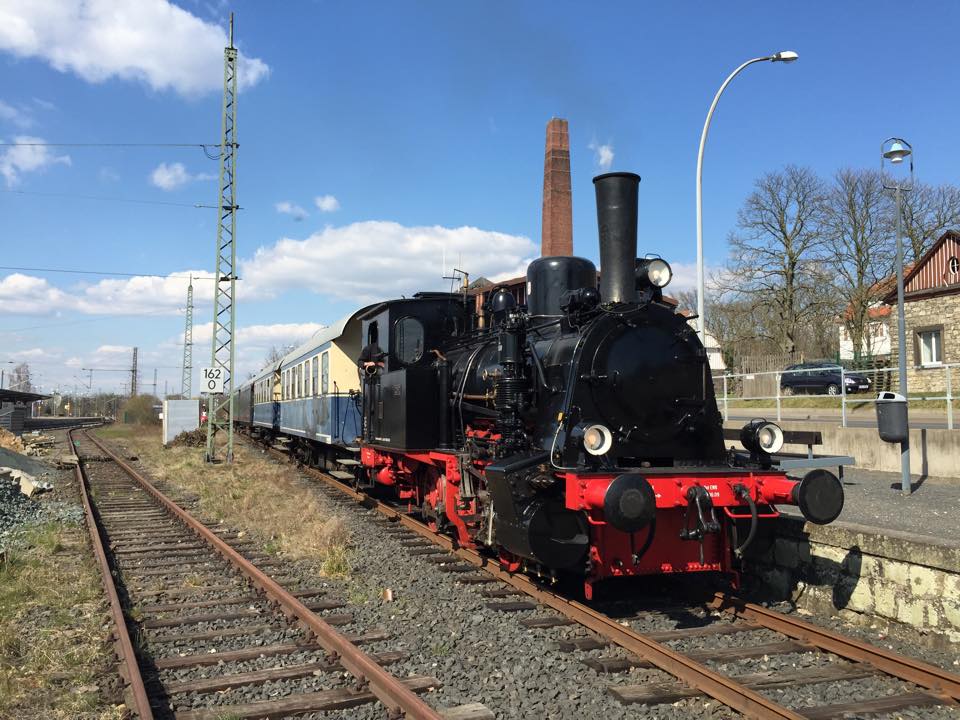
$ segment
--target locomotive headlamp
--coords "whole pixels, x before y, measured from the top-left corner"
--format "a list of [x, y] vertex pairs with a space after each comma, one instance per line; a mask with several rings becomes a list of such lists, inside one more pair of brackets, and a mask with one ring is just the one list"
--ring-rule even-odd
[[774, 423], [761, 419], [756, 419], [746, 424], [742, 429], [740, 435], [741, 442], [747, 450], [756, 453], [772, 454], [777, 452], [783, 447], [784, 437], [782, 429]]
[[595, 455], [602, 455], [609, 451], [612, 445], [613, 439], [611, 431], [605, 426], [598, 424], [594, 424], [585, 428], [582, 435], [584, 448], [588, 453]]
[[662, 288], [669, 284], [672, 278], [672, 270], [669, 264], [664, 260], [656, 257], [645, 259], [639, 262], [637, 269], [637, 278], [643, 283], [651, 285], [658, 288]]

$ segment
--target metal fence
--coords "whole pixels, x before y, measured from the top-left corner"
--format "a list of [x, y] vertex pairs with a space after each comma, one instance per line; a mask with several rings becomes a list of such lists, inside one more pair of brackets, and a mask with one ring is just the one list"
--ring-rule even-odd
[[[719, 374], [713, 377], [716, 396], [725, 420], [729, 420], [729, 405], [731, 401], [774, 401], [778, 420], [782, 420], [783, 399], [800, 397], [813, 398], [835, 398], [840, 401], [841, 425], [847, 428], [848, 404], [875, 403], [877, 399], [876, 390], [898, 389], [897, 367], [875, 368], [867, 372], [859, 370], [849, 370], [840, 365], [830, 366], [823, 365], [815, 368]], [[918, 401], [945, 401], [946, 420], [948, 429], [954, 429], [954, 408], [953, 377], [960, 364], [955, 363], [929, 367], [916, 367], [912, 370], [922, 370], [926, 373], [943, 372], [943, 394], [911, 394], [908, 398], [908, 404]], [[836, 386], [836, 392], [810, 393], [799, 394], [783, 387], [783, 375], [798, 376], [805, 373], [818, 374], [825, 371], [839, 373], [840, 381], [829, 385]], [[861, 395], [848, 393], [850, 375], [860, 376], [867, 375], [871, 378], [869, 391]]]

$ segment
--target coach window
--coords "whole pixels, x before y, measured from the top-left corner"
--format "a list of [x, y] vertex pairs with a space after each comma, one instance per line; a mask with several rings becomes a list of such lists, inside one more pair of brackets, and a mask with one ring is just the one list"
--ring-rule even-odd
[[418, 319], [411, 317], [406, 317], [397, 321], [395, 328], [396, 334], [396, 354], [401, 363], [408, 365], [414, 364], [423, 357], [424, 335], [424, 329], [422, 324]]
[[304, 362], [304, 397], [310, 397], [312, 393], [311, 377], [310, 372], [311, 361], [309, 359]]
[[327, 351], [321, 355], [321, 391], [323, 395], [328, 394], [329, 388], [329, 352]]
[[312, 360], [312, 369], [313, 391], [314, 396], [320, 395], [320, 388], [318, 380], [318, 372], [319, 360], [316, 355]]

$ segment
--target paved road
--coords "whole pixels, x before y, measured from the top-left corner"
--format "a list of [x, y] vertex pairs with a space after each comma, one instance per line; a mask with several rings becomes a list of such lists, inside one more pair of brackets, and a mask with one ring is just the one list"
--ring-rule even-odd
[[[785, 409], [782, 413], [782, 422], [797, 421], [832, 422], [840, 424], [841, 418], [839, 411], [832, 413], [830, 411]], [[763, 408], [749, 410], [739, 409], [729, 411], [729, 421], [747, 421], [757, 417], [762, 417], [772, 420], [776, 418], [776, 408], [767, 409]], [[942, 429], [947, 429], [947, 424], [944, 413], [937, 417], [926, 417], [911, 413], [910, 420], [911, 428]], [[847, 426], [858, 428], [877, 428], [875, 415], [854, 415], [848, 414]], [[954, 429], [960, 429], [960, 412], [955, 417]]]

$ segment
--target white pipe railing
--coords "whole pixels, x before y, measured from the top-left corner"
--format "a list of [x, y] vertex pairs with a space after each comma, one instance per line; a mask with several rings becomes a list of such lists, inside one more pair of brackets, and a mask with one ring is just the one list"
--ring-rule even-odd
[[[863, 371], [847, 370], [839, 365], [833, 365], [807, 369], [798, 369], [744, 373], [726, 373], [714, 376], [713, 380], [722, 379], [723, 387], [722, 399], [724, 420], [729, 420], [729, 404], [731, 400], [746, 401], [772, 400], [775, 404], [778, 422], [782, 420], [783, 397], [782, 382], [784, 374], [795, 375], [818, 373], [825, 371], [838, 371], [840, 376], [839, 388], [835, 394], [825, 393], [804, 393], [803, 397], [813, 398], [834, 397], [840, 400], [841, 426], [848, 427], [848, 403], [876, 403], [876, 396], [867, 395], [851, 400], [847, 390], [847, 376], [853, 374], [859, 375], [868, 373], [875, 376], [882, 373], [892, 374], [897, 372], [897, 368], [880, 368]], [[945, 374], [945, 395], [920, 395], [914, 394], [908, 397], [908, 403], [919, 401], [945, 401], [947, 429], [954, 429], [954, 396], [952, 386], [952, 372], [954, 368], [960, 367], [960, 363], [950, 363], [934, 366], [916, 366], [912, 369], [916, 371], [922, 370], [928, 372], [941, 369]], [[775, 383], [775, 395], [745, 395], [736, 393], [737, 388], [743, 388], [744, 380], [755, 380], [765, 376], [772, 376]]]

